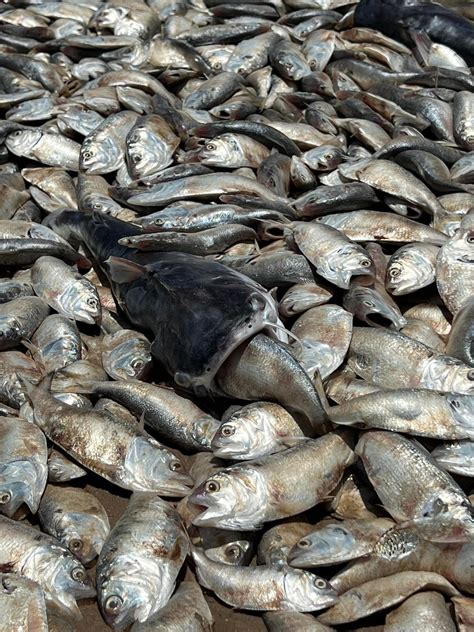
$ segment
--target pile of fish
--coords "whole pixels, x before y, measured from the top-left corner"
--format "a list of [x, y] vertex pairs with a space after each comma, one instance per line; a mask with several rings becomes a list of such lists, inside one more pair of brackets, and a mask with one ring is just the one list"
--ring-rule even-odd
[[[11, 0], [0, 5], [0, 482], [0, 629], [35, 632], [75, 630], [81, 610], [76, 601], [96, 597], [103, 620], [116, 631], [206, 631], [213, 628], [213, 595], [230, 608], [226, 629], [238, 628], [240, 611], [256, 611], [255, 627], [266, 625], [270, 632], [357, 629], [439, 632], [474, 631], [474, 515], [472, 503], [474, 468], [474, 76], [474, 10], [470, 2], [401, 0], [88, 0], [54, 2]], [[125, 512], [111, 529], [103, 489], [128, 500]]]

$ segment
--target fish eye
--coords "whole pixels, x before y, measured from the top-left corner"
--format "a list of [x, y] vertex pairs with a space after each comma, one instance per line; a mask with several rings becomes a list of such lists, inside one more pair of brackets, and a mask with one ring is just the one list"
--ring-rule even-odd
[[467, 372], [467, 379], [470, 381], [474, 381], [474, 369], [472, 369]]
[[233, 426], [226, 424], [222, 426], [221, 430], [221, 434], [226, 437], [229, 437], [235, 434], [235, 429]]
[[139, 138], [137, 134], [134, 134], [130, 136], [129, 139], [130, 142], [138, 142]]
[[140, 154], [134, 154], [132, 157], [132, 161], [136, 164], [140, 162], [142, 159], [142, 155]]
[[87, 304], [92, 307], [97, 307], [97, 300], [95, 298], [91, 297], [86, 300]]
[[233, 544], [231, 545], [225, 549], [225, 553], [226, 557], [230, 558], [235, 560], [239, 558], [241, 554], [241, 547], [237, 544]]
[[214, 481], [208, 481], [205, 485], [205, 490], [210, 493], [218, 492], [220, 490], [220, 486], [218, 482]]
[[13, 137], [18, 137], [22, 134], [22, 130], [18, 130], [9, 135]]
[[70, 540], [68, 544], [68, 548], [73, 551], [79, 551], [83, 546], [83, 541], [78, 538], [74, 538]]
[[370, 308], [374, 307], [374, 303], [370, 301], [366, 300], [365, 301], [364, 299], [363, 304], [366, 306]]
[[160, 226], [164, 224], [164, 220], [160, 219], [155, 219], [153, 223], [157, 226]]
[[390, 270], [390, 276], [395, 278], [400, 276], [401, 272], [401, 269], [399, 268], [394, 268]]
[[363, 267], [369, 267], [371, 266], [371, 262], [370, 259], [364, 258], [362, 260], [361, 258], [360, 265]]
[[9, 492], [5, 491], [7, 492], [2, 492], [0, 495], [0, 504], [6, 504], [10, 502], [11, 500], [11, 496], [10, 492]]
[[119, 610], [123, 604], [123, 600], [120, 596], [116, 595], [111, 595], [113, 596], [108, 597], [104, 605], [106, 611], [109, 612], [115, 612]]
[[309, 63], [309, 67], [312, 69], [316, 68], [317, 64], [315, 60], [311, 60]]
[[131, 363], [132, 368], [140, 368], [142, 367], [144, 363], [141, 359], [137, 358], [138, 359], [134, 359]]
[[73, 580], [79, 582], [83, 582], [86, 578], [86, 574], [84, 569], [80, 567], [75, 567], [71, 572], [71, 576]]
[[317, 577], [319, 578], [315, 578], [314, 583], [315, 587], [319, 589], [323, 589], [327, 587], [327, 583], [324, 579]]
[[182, 465], [180, 461], [176, 460], [172, 460], [169, 465], [169, 469], [172, 471], [178, 471], [182, 469]]
[[83, 153], [83, 157], [86, 159], [90, 159], [93, 155], [93, 153], [89, 151], [87, 151]]
[[472, 233], [469, 233], [466, 239], [468, 243], [473, 244], [474, 242], [474, 233], [470, 232]]
[[303, 548], [307, 548], [311, 546], [311, 542], [309, 539], [303, 538], [305, 539], [301, 539], [298, 543], [298, 547]]
[[92, 203], [92, 208], [95, 210], [100, 211], [102, 208], [102, 204], [98, 203], [94, 203], [93, 205]]
[[216, 149], [216, 145], [213, 143], [207, 143], [205, 146], [205, 148], [211, 151], [217, 150]]

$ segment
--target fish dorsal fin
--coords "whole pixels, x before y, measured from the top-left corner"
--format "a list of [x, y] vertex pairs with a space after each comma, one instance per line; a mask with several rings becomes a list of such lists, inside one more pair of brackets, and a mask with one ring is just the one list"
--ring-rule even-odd
[[104, 262], [107, 266], [109, 275], [112, 280], [117, 283], [126, 283], [134, 281], [146, 275], [147, 271], [146, 267], [125, 259], [113, 256], [111, 256]]

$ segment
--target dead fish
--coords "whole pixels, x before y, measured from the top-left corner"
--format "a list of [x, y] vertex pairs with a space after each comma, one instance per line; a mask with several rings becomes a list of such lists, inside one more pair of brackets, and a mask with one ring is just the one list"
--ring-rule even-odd
[[153, 233], [146, 233], [121, 239], [118, 243], [144, 251], [154, 251], [158, 252], [175, 251], [187, 252], [191, 254], [203, 256], [221, 252], [236, 243], [240, 243], [244, 241], [254, 241], [257, 236], [254, 230], [250, 227], [231, 223], [191, 233], [183, 233], [168, 231]]
[[2, 626], [6, 630], [34, 630], [38, 632], [48, 632], [49, 628], [44, 592], [39, 583], [19, 574], [8, 572], [0, 574], [0, 605], [4, 619]]
[[49, 307], [41, 298], [30, 296], [32, 297], [20, 297], [6, 303], [0, 304], [0, 350], [10, 349], [15, 347], [20, 343], [23, 338], [29, 339], [49, 313]]
[[287, 318], [308, 310], [319, 305], [326, 303], [331, 299], [333, 295], [330, 290], [316, 283], [304, 283], [300, 284], [296, 284], [287, 291], [279, 302], [279, 311], [282, 316]]
[[101, 304], [95, 287], [79, 273], [60, 260], [52, 257], [40, 257], [33, 266], [31, 275], [33, 287], [37, 295], [58, 312], [69, 318], [91, 324], [98, 322], [101, 316]]
[[441, 576], [434, 573], [406, 571], [398, 574], [368, 582], [348, 591], [340, 596], [338, 603], [325, 613], [319, 616], [319, 620], [325, 623], [337, 625], [357, 620], [391, 606], [396, 605], [414, 593], [425, 588], [435, 588], [452, 597], [459, 593], [448, 581]]
[[0, 464], [0, 512], [11, 517], [24, 502], [31, 512], [36, 513], [46, 485], [47, 473], [47, 448], [45, 436], [38, 428], [21, 418], [6, 417], [0, 416], [1, 443]]
[[169, 443], [187, 451], [204, 450], [210, 450], [212, 437], [220, 426], [220, 422], [210, 415], [206, 413], [190, 400], [183, 397], [170, 388], [161, 387], [136, 380], [130, 380], [88, 382], [81, 390], [112, 399], [120, 403], [137, 416], [141, 416], [144, 422], [156, 431], [158, 435]]
[[211, 632], [213, 625], [214, 619], [200, 587], [195, 581], [183, 581], [167, 604], [154, 615], [142, 623], [136, 622], [132, 625], [131, 632], [177, 632], [184, 629], [196, 632]]
[[41, 500], [38, 513], [41, 524], [45, 532], [55, 537], [75, 555], [83, 564], [87, 564], [99, 554], [110, 531], [108, 516], [100, 502], [91, 494], [85, 490], [78, 488], [48, 485]]
[[357, 210], [345, 213], [328, 214], [316, 220], [321, 223], [339, 230], [352, 240], [356, 242], [375, 241], [379, 243], [410, 243], [414, 241], [442, 246], [447, 242], [446, 235], [435, 229], [397, 214], [371, 210]]
[[[341, 478], [345, 468], [354, 461], [353, 452], [342, 438], [335, 434], [329, 434], [316, 440], [301, 439], [295, 446], [277, 454], [263, 457], [260, 461], [250, 462], [232, 466], [212, 476], [195, 490], [190, 497], [190, 503], [204, 509], [192, 522], [198, 526], [215, 526], [230, 529], [258, 529], [264, 522], [297, 514], [313, 506], [324, 498], [337, 484]], [[307, 477], [318, 484], [311, 488], [299, 483]], [[300, 490], [295, 495], [295, 489]], [[277, 497], [274, 493], [278, 489]]]
[[473, 391], [474, 377], [471, 368], [454, 358], [437, 352], [423, 344], [401, 333], [379, 328], [372, 330], [354, 327], [348, 358], [348, 365], [359, 376], [387, 389], [402, 388], [424, 388], [446, 392], [463, 393], [469, 394]]
[[291, 550], [298, 541], [303, 538], [313, 530], [312, 525], [304, 521], [299, 521], [289, 520], [272, 527], [263, 534], [259, 543], [257, 557], [258, 564], [285, 566], [289, 566], [289, 555]]
[[[324, 394], [315, 385], [293, 354], [282, 345], [262, 334], [258, 334], [236, 349], [222, 365], [217, 374], [216, 381], [220, 391], [228, 396], [248, 400], [272, 400], [289, 409], [300, 413], [308, 420], [302, 428], [308, 435], [322, 430], [322, 425], [327, 418]], [[266, 373], [261, 372], [262, 362], [266, 365]]]
[[[307, 572], [287, 567], [281, 569], [275, 566], [235, 567], [220, 564], [209, 560], [201, 550], [193, 546], [192, 553], [196, 564], [198, 581], [205, 587], [211, 590], [226, 603], [235, 607], [248, 610], [284, 610], [308, 612], [318, 610], [327, 607], [336, 601], [337, 595], [328, 582]], [[259, 590], [254, 590], [258, 584]]]
[[88, 174], [107, 174], [119, 169], [125, 162], [125, 145], [127, 137], [137, 120], [138, 115], [130, 111], [124, 111], [111, 115], [107, 118], [85, 138], [80, 149], [80, 158], [79, 163], [81, 170]]
[[53, 448], [52, 448], [49, 453], [47, 465], [48, 465], [48, 481], [51, 483], [56, 483], [65, 482], [79, 478], [86, 474], [85, 470], [65, 457], [62, 453]]
[[249, 460], [286, 449], [286, 438], [291, 441], [293, 437], [300, 437], [304, 436], [299, 426], [293, 418], [283, 407], [271, 402], [257, 402], [243, 406], [224, 419], [222, 424], [218, 427], [211, 443], [211, 449], [217, 457], [235, 460]]
[[358, 397], [341, 405], [329, 409], [330, 420], [337, 424], [348, 425], [364, 429], [374, 428], [446, 440], [473, 439], [474, 427], [470, 424], [474, 411], [474, 399], [472, 395], [452, 394], [426, 390], [404, 389], [398, 390], [379, 391]]
[[373, 273], [373, 263], [367, 252], [360, 246], [354, 243], [338, 230], [315, 222], [308, 223], [296, 222], [293, 226], [293, 238], [301, 251], [315, 267], [318, 273], [327, 280], [342, 288], [348, 288], [352, 275], [369, 274]]
[[428, 632], [456, 632], [456, 627], [452, 618], [449, 612], [448, 605], [441, 594], [437, 592], [420, 592], [410, 597], [395, 610], [387, 614], [384, 628], [389, 632], [401, 632], [401, 630], [412, 631], [417, 630], [420, 625]]
[[437, 446], [431, 453], [433, 457], [442, 468], [451, 473], [470, 477], [474, 471], [474, 442], [468, 439], [464, 440], [445, 442]]
[[17, 130], [8, 136], [5, 142], [7, 147], [13, 154], [31, 159], [53, 167], [57, 167], [77, 172], [79, 169], [79, 162], [80, 144], [68, 138], [53, 133], [43, 132], [40, 129]]
[[131, 176], [134, 180], [142, 179], [162, 170], [171, 164], [173, 155], [179, 144], [179, 139], [163, 118], [155, 113], [138, 118], [128, 133], [126, 140], [126, 156], [128, 168]]
[[342, 363], [348, 350], [352, 333], [352, 317], [347, 311], [336, 305], [326, 304], [305, 311], [296, 321], [291, 330], [297, 338], [297, 342], [293, 345], [295, 355], [312, 378], [317, 370], [323, 380], [330, 376]]
[[31, 338], [31, 344], [26, 343], [34, 360], [43, 368], [45, 373], [56, 371], [80, 359], [82, 355], [80, 334], [75, 323], [65, 316], [58, 314], [53, 314], [46, 317]]
[[124, 329], [117, 332], [105, 335], [102, 341], [102, 354], [101, 352], [102, 365], [109, 376], [116, 380], [125, 379], [135, 379], [139, 380], [144, 379], [149, 372], [152, 366], [151, 345], [149, 341], [144, 334], [131, 330]]
[[[438, 467], [435, 461], [421, 445], [398, 434], [382, 431], [369, 431], [362, 436], [356, 447], [356, 453], [360, 456], [370, 480], [386, 509], [399, 524], [416, 526], [420, 534], [433, 542], [452, 542], [467, 541], [474, 527], [474, 521], [470, 502], [451, 477]], [[379, 459], [383, 459], [385, 466], [390, 459], [392, 465], [383, 468], [383, 481], [380, 476], [382, 471], [378, 467]], [[400, 484], [401, 480], [405, 481], [401, 488]]]
[[76, 600], [95, 596], [95, 591], [83, 565], [61, 544], [53, 537], [42, 533], [36, 529], [22, 522], [17, 522], [0, 515], [0, 536], [1, 548], [0, 563], [12, 573], [19, 573], [23, 576], [38, 583], [43, 590], [47, 602], [53, 603], [61, 610], [76, 618], [80, 618], [80, 612], [77, 605]]
[[361, 520], [349, 519], [341, 521], [337, 520], [324, 520], [320, 522], [307, 534], [294, 545], [289, 554], [289, 562], [291, 566], [302, 568], [310, 568], [329, 565], [334, 565], [364, 556], [372, 551], [375, 544], [382, 535], [394, 526], [394, 522], [386, 518], [362, 519]]
[[432, 244], [411, 243], [404, 246], [396, 251], [391, 257], [387, 266], [386, 285], [388, 291], [395, 295], [401, 295], [413, 292], [428, 286], [435, 281], [436, 275], [436, 259], [439, 251], [438, 247]]
[[139, 491], [148, 491], [155, 490], [164, 495], [185, 495], [192, 482], [189, 476], [185, 474], [183, 465], [177, 457], [135, 425], [127, 424], [100, 411], [83, 410], [60, 402], [48, 393], [47, 384], [43, 383], [37, 390], [30, 389], [29, 395], [34, 407], [35, 421], [50, 439], [82, 465], [124, 488]]
[[459, 229], [447, 244], [440, 249], [437, 259], [436, 268], [436, 278], [438, 291], [443, 301], [454, 317], [464, 303], [472, 297], [474, 289], [474, 268], [473, 264], [474, 250], [473, 246], [474, 234], [474, 213], [470, 212], [463, 219]]
[[[173, 592], [177, 576], [188, 552], [189, 544], [180, 516], [172, 506], [154, 494], [134, 493], [125, 512], [112, 530], [99, 556], [96, 574], [99, 606], [107, 623], [116, 630], [123, 630], [135, 621], [144, 622], [167, 604]], [[135, 571], [131, 576], [131, 567]]]

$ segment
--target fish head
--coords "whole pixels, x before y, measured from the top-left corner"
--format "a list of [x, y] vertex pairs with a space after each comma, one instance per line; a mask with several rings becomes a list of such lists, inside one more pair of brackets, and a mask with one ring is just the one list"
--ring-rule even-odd
[[290, 551], [288, 560], [291, 566], [300, 567], [310, 567], [337, 564], [351, 559], [351, 552], [356, 545], [355, 538], [349, 529], [344, 526], [342, 522], [327, 525], [316, 530], [298, 541]]
[[63, 546], [57, 543], [51, 538], [52, 542], [41, 544], [32, 550], [25, 561], [23, 567], [25, 575], [35, 578], [39, 578], [47, 599], [51, 600], [62, 610], [77, 618], [81, 617], [75, 599], [81, 599], [95, 596], [95, 589], [82, 564]]
[[388, 327], [398, 330], [407, 324], [407, 321], [399, 311], [397, 306], [390, 303], [378, 291], [371, 288], [360, 287], [351, 292], [352, 304], [352, 310], [355, 315], [361, 320], [372, 326], [385, 328]]
[[[147, 374], [151, 368], [152, 364], [151, 347], [150, 343], [145, 336], [138, 333], [132, 338], [128, 337], [111, 348], [106, 350], [106, 339], [104, 342], [102, 356], [102, 360], [105, 370], [112, 378], [121, 380], [138, 379], [143, 379]], [[114, 344], [113, 338], [121, 337], [122, 331], [110, 336], [111, 344]]]
[[102, 549], [110, 530], [109, 523], [100, 517], [83, 513], [64, 513], [61, 522], [61, 541], [81, 563], [86, 564], [96, 558]]
[[87, 323], [93, 325], [100, 322], [102, 311], [100, 300], [96, 289], [85, 278], [81, 277], [76, 279], [74, 283], [69, 284], [59, 299], [69, 313], [73, 314], [75, 320]]
[[3, 464], [0, 470], [0, 512], [11, 518], [18, 508], [24, 503], [26, 504], [32, 513], [36, 513], [42, 495], [46, 484], [47, 470], [44, 464], [35, 463], [32, 459], [28, 460], [18, 460]]
[[450, 543], [471, 541], [474, 535], [474, 509], [468, 498], [459, 490], [442, 489], [429, 497], [420, 509], [419, 515], [414, 517], [413, 524], [419, 528], [423, 538], [433, 542]]
[[386, 287], [389, 292], [395, 295], [402, 295], [413, 292], [429, 284], [434, 281], [434, 277], [432, 267], [425, 257], [413, 250], [405, 250], [402, 248], [399, 252], [394, 254], [391, 258], [386, 271]]
[[214, 166], [231, 166], [241, 162], [242, 152], [236, 136], [232, 134], [223, 134], [208, 141], [199, 152], [199, 160], [203, 165]]
[[170, 565], [164, 562], [158, 565], [154, 559], [147, 559], [142, 555], [138, 557], [132, 553], [114, 556], [113, 561], [98, 572], [97, 584], [99, 608], [106, 622], [110, 627], [119, 632], [127, 628], [135, 621], [143, 622], [153, 615], [156, 611], [165, 606], [171, 596], [175, 584]]
[[130, 132], [127, 138], [127, 158], [129, 170], [132, 178], [139, 179], [163, 169], [172, 163], [172, 157], [175, 146], [167, 143], [164, 139], [153, 133], [153, 131], [145, 126], [135, 126]]
[[212, 440], [220, 426], [220, 422], [210, 415], [204, 415], [193, 422], [192, 435], [193, 439], [202, 445], [203, 449], [211, 449]]
[[189, 497], [188, 502], [202, 511], [192, 521], [197, 526], [207, 526], [224, 527], [236, 529], [254, 529], [260, 524], [261, 514], [265, 504], [267, 495], [264, 483], [260, 478], [259, 473], [252, 468], [235, 466], [226, 470], [218, 472], [207, 479], [204, 483], [197, 487]]
[[348, 289], [352, 276], [359, 275], [368, 275], [373, 276], [375, 273], [375, 267], [373, 262], [368, 253], [361, 247], [356, 244], [345, 244], [332, 253], [324, 264], [324, 266], [327, 270], [324, 276], [330, 280], [336, 285], [344, 289]]
[[337, 601], [338, 595], [336, 590], [324, 579], [309, 572], [288, 568], [283, 570], [284, 576], [284, 591], [286, 604], [291, 605], [291, 609], [301, 612], [316, 610], [332, 605]]
[[111, 138], [105, 138], [99, 142], [92, 137], [87, 137], [83, 142], [81, 147], [79, 165], [81, 171], [90, 174], [105, 174], [116, 170], [121, 166], [123, 158], [123, 154], [121, 150]]
[[28, 154], [32, 149], [40, 140], [42, 136], [42, 132], [39, 130], [27, 129], [29, 130], [18, 130], [9, 134], [5, 142], [6, 145], [9, 150], [16, 155], [21, 156]]
[[[463, 394], [451, 393], [446, 395], [446, 400], [452, 415], [457, 423], [464, 428], [469, 429], [471, 434], [471, 439], [474, 439], [474, 395], [468, 394]], [[474, 377], [474, 370], [471, 369], [472, 377]]]
[[192, 478], [185, 471], [185, 467], [179, 458], [172, 452], [148, 436], [137, 436], [132, 441], [125, 459], [122, 481], [131, 489], [138, 491], [155, 491], [163, 496], [173, 496], [180, 497], [188, 494], [193, 484]]
[[237, 534], [233, 532], [225, 532], [231, 535], [230, 536], [229, 541], [219, 546], [217, 545], [209, 547], [205, 547], [206, 556], [210, 559], [217, 562], [237, 566], [241, 566], [249, 564], [253, 555], [254, 548], [253, 544], [250, 540], [242, 539], [234, 539]]
[[218, 429], [212, 440], [211, 447], [215, 455], [222, 458], [239, 459], [247, 460], [261, 456], [266, 453], [265, 448], [274, 444], [275, 438], [270, 424], [266, 422], [265, 411], [258, 407], [250, 405], [243, 407], [231, 415]]

